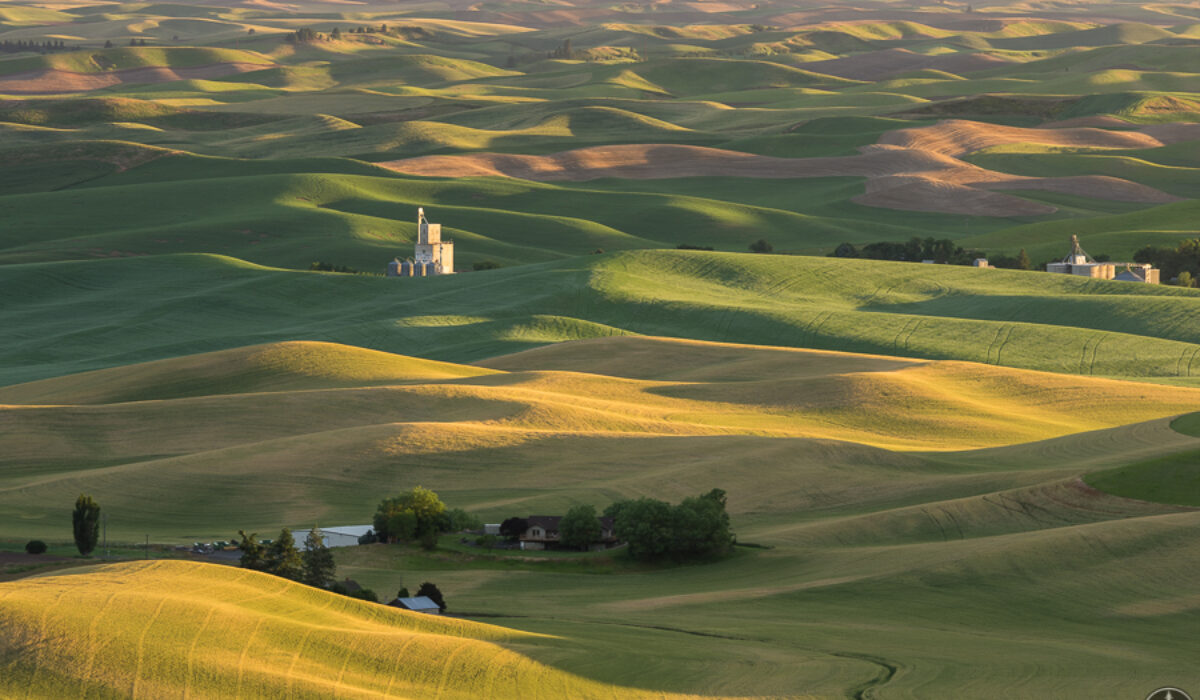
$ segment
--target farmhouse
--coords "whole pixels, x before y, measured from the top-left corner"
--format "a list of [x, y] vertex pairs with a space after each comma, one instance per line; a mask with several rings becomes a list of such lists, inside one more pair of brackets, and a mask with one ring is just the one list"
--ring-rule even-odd
[[387, 277], [409, 277], [454, 274], [454, 245], [452, 241], [443, 241], [441, 235], [441, 225], [429, 223], [424, 214], [423, 208], [418, 208], [418, 235], [413, 258], [402, 261], [397, 258], [388, 264]]
[[[326, 547], [334, 547], [357, 546], [359, 542], [359, 538], [374, 528], [370, 525], [358, 525], [354, 526], [341, 526], [317, 529]], [[293, 536], [302, 547], [310, 531], [296, 531]]]
[[[1129, 262], [1097, 262], [1082, 249], [1077, 236], [1071, 236], [1072, 250], [1061, 262], [1047, 264], [1047, 272], [1074, 275], [1107, 280], [1130, 281], [1155, 284], [1159, 283], [1159, 271], [1148, 264]], [[1123, 267], [1122, 273], [1116, 271]]]
[[436, 615], [440, 614], [440, 608], [433, 600], [426, 596], [417, 596], [419, 597], [397, 598], [387, 604], [390, 606], [412, 611]]
[[[553, 549], [557, 547], [561, 541], [559, 526], [562, 516], [531, 516], [527, 519], [528, 525], [525, 531], [519, 538], [521, 550], [534, 550]], [[593, 546], [600, 548], [608, 547], [617, 543], [614, 531], [614, 519], [610, 517], [600, 517], [601, 531], [601, 540]]]

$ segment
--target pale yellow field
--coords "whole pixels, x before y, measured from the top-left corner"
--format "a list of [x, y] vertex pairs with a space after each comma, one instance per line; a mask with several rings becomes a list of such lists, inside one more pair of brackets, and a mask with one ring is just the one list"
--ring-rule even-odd
[[1176, 415], [1200, 409], [1200, 389], [1053, 374], [962, 362], [922, 361], [826, 352], [627, 337], [567, 343], [489, 361], [490, 369], [433, 362], [324, 343], [290, 343], [221, 352], [60, 378], [0, 389], [0, 403], [15, 404], [0, 412], [0, 447], [10, 459], [49, 460], [90, 459], [125, 460], [152, 455], [178, 455], [281, 439], [329, 437], [331, 432], [400, 424], [433, 424], [601, 435], [630, 434], [695, 436], [736, 434], [848, 441], [895, 450], [959, 450], [1012, 445]]
[[656, 698], [683, 697], [600, 684], [550, 668], [504, 646], [537, 640], [536, 635], [473, 622], [413, 613], [347, 598], [264, 574], [219, 565], [166, 561], [106, 565], [75, 574], [42, 577], [0, 584], [0, 661], [0, 696], [53, 699], [91, 697], [166, 698], [413, 698]]

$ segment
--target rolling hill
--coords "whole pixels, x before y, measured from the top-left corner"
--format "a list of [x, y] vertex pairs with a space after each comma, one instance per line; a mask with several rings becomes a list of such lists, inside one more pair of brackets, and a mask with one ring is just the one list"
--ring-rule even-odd
[[[70, 695], [160, 697], [170, 694], [327, 697], [332, 693], [346, 698], [438, 696], [447, 698], [508, 697], [660, 697], [664, 695], [590, 682], [541, 665], [503, 645], [536, 637], [489, 625], [422, 615], [350, 599], [263, 574], [218, 565], [175, 562], [113, 564], [82, 574], [53, 576], [0, 585], [0, 616], [6, 632], [0, 646], [6, 670], [0, 681], [0, 694], [52, 699]], [[47, 653], [29, 654], [32, 647]]]
[[[1064, 275], [841, 259], [674, 251], [645, 251], [582, 257], [558, 262], [430, 279], [406, 280], [270, 269], [216, 256], [187, 255], [7, 266], [0, 292], [25, 303], [0, 310], [0, 320], [16, 333], [0, 355], [0, 377], [8, 384], [81, 371], [260, 343], [290, 340], [323, 340], [445, 361], [471, 361], [561, 341], [633, 333], [720, 341], [972, 361], [1011, 367], [1103, 376], [1188, 379], [1198, 373], [1196, 310], [1200, 294], [1184, 289], [1088, 280]], [[163, 279], [173, 280], [169, 291], [160, 290]]]
[[[410, 461], [440, 460], [438, 452], [457, 453], [463, 474], [430, 471], [427, 477], [447, 486], [511, 450], [523, 451], [561, 440], [621, 445], [601, 450], [655, 450], [658, 443], [732, 443], [763, 451], [782, 441], [803, 444], [826, 441], [835, 453], [868, 447], [930, 453], [1017, 445], [1171, 416], [1200, 409], [1200, 389], [1066, 376], [957, 362], [926, 362], [888, 357], [636, 337], [569, 342], [488, 360], [480, 367], [440, 363], [325, 343], [281, 343], [132, 365], [0, 388], [0, 417], [6, 426], [0, 465], [8, 476], [0, 500], [12, 517], [0, 519], [5, 532], [38, 532], [47, 519], [39, 504], [65, 501], [84, 488], [124, 514], [113, 535], [126, 536], [140, 528], [154, 528], [163, 537], [194, 539], [227, 524], [226, 510], [250, 513], [255, 528], [306, 517], [350, 519], [383, 487], [401, 485], [423, 471]], [[230, 477], [252, 473], [258, 489], [243, 493]], [[173, 512], [171, 532], [157, 529], [162, 512]], [[332, 458], [341, 466], [334, 474], [325, 471]], [[396, 459], [409, 467], [394, 473]]]
[[[1194, 238], [1200, 149], [1200, 14], [1187, 3], [760, 3], [744, 0], [601, 3], [588, 0], [420, 3], [246, 0], [85, 5], [12, 0], [0, 10], [0, 528], [0, 697], [785, 697], [854, 698], [1143, 697], [1164, 683], [1193, 687], [1198, 625], [1200, 291], [1038, 273], [824, 257], [840, 245], [946, 238], [981, 254], [1060, 259], [1074, 233], [1092, 254], [1128, 260], [1136, 249]], [[642, 564], [617, 553], [493, 551], [456, 532], [428, 552], [402, 543], [339, 549], [338, 571], [384, 594], [436, 581], [461, 619], [416, 617], [245, 571], [190, 561], [171, 544], [369, 520], [380, 499], [421, 484], [489, 523], [643, 496], [673, 501], [723, 488], [739, 546], [719, 561]], [[46, 539], [58, 567], [72, 564], [70, 505], [81, 492], [98, 498], [117, 557], [139, 547], [165, 561], [107, 564], [28, 578], [27, 539]], [[417, 206], [447, 227], [462, 274], [440, 278], [384, 279], [386, 261], [411, 255]], [[307, 272], [314, 261], [364, 274]], [[781, 255], [745, 255], [761, 239]]]

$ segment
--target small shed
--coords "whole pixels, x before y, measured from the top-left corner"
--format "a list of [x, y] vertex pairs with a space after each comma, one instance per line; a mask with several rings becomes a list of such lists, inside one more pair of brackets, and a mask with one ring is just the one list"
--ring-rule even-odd
[[411, 611], [437, 615], [440, 614], [440, 607], [427, 596], [417, 596], [419, 597], [396, 598], [387, 605]]

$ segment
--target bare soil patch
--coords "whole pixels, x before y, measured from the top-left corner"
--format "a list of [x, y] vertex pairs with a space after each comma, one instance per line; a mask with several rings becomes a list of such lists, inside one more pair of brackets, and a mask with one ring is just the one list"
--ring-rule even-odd
[[34, 564], [51, 563], [71, 561], [76, 561], [71, 558], [45, 554], [34, 555], [23, 552], [0, 552], [0, 568], [5, 568], [15, 566], [24, 566]]
[[848, 176], [867, 177], [865, 192], [853, 200], [861, 204], [892, 209], [992, 216], [1035, 216], [1053, 213], [1057, 208], [992, 190], [1034, 190], [1129, 202], [1164, 203], [1178, 200], [1174, 196], [1144, 185], [1108, 176], [1025, 177], [988, 170], [963, 161], [959, 158], [987, 147], [1011, 143], [1029, 143], [1074, 147], [1126, 149], [1149, 148], [1200, 136], [1200, 124], [1160, 125], [1136, 131], [1109, 131], [1093, 128], [1034, 129], [1000, 126], [960, 120], [947, 120], [931, 126], [887, 132], [875, 145], [865, 147], [855, 156], [796, 159], [765, 156], [704, 147], [660, 144], [591, 147], [542, 156], [488, 153], [423, 157], [385, 162], [380, 165], [405, 174], [438, 177], [500, 176], [540, 181], [583, 181], [602, 178], [649, 179], [692, 177], [802, 178]]
[[204, 66], [174, 68], [162, 67], [151, 67], [90, 73], [82, 73], [50, 69], [13, 74], [0, 78], [0, 94], [59, 94], [91, 91], [123, 84], [144, 84], [196, 79], [215, 79], [232, 75], [269, 68], [269, 65], [246, 63], [221, 63]]
[[[1156, 148], [1188, 137], [1200, 139], [1200, 125], [1190, 124], [1158, 125], [1135, 131], [1115, 131], [1090, 127], [1078, 128], [1024, 128], [953, 119], [930, 126], [896, 130], [883, 134], [877, 143], [933, 152], [957, 158], [987, 148], [1007, 144], [1022, 143], [1075, 148], [1127, 149]], [[1166, 130], [1160, 127], [1174, 127]]]
[[971, 53], [967, 54], [925, 55], [902, 49], [889, 49], [840, 58], [803, 64], [804, 69], [828, 75], [857, 80], [876, 81], [918, 70], [931, 69], [957, 74], [985, 70], [1004, 65], [1009, 62], [987, 54]]

